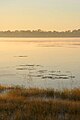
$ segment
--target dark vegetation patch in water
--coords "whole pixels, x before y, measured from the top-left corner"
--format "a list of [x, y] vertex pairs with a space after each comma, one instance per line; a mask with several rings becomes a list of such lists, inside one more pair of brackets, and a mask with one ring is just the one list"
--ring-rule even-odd
[[62, 71], [58, 70], [54, 71], [56, 70], [49, 71], [48, 69], [44, 69], [44, 67], [40, 65], [30, 64], [22, 64], [24, 65], [19, 65], [18, 69], [17, 67], [16, 70], [21, 71], [26, 71], [26, 76], [29, 75], [32, 77], [37, 77], [38, 78], [39, 77], [41, 79], [49, 79], [47, 80], [53, 79], [53, 80], [57, 79], [60, 80], [58, 79], [62, 80], [65, 79], [63, 80], [69, 79], [73, 79], [76, 77], [73, 75], [72, 74], [70, 71], [66, 72], [63, 73]]
[[27, 67], [25, 66], [32, 67], [39, 67], [37, 66], [41, 67], [41, 65], [37, 65], [31, 64], [25, 64], [21, 65], [18, 66], [20, 66]]
[[20, 71], [24, 70], [28, 70], [28, 68], [16, 68], [16, 70], [22, 70]]
[[19, 56], [13, 56], [16, 57], [22, 58], [29, 57], [25, 55], [21, 55]]
[[43, 79], [47, 79], [45, 78], [50, 79], [69, 79], [68, 75], [67, 77], [60, 76], [56, 77], [50, 76], [45, 76], [41, 78]]

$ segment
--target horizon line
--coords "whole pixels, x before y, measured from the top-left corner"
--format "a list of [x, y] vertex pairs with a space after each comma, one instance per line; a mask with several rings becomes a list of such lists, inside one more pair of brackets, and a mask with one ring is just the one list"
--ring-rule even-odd
[[67, 31], [71, 32], [75, 30], [78, 31], [76, 30], [80, 30], [80, 29], [76, 29], [70, 30], [71, 29], [65, 30], [60, 30], [62, 31], [54, 30], [48, 30], [36, 29], [31, 30], [29, 29], [19, 29], [21, 30], [17, 29], [13, 30], [7, 29], [9, 30], [0, 30], [0, 32], [16, 32], [27, 31], [34, 32], [32, 31], [45, 32], [67, 32]]

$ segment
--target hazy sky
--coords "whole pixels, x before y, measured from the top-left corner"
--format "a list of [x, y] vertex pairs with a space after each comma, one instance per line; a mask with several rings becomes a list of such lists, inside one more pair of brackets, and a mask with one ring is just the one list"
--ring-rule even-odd
[[0, 0], [0, 30], [14, 30], [19, 29], [17, 30], [24, 29], [37, 29], [39, 28], [43, 30], [57, 30], [62, 31], [60, 30], [76, 29], [80, 28], [80, 0]]

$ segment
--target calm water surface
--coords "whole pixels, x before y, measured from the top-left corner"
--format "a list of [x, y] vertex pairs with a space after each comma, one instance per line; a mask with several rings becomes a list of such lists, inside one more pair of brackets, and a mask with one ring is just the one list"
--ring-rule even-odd
[[80, 38], [0, 38], [0, 84], [5, 85], [18, 85], [26, 87], [30, 87], [49, 88], [54, 88], [58, 89], [67, 88], [80, 87]]

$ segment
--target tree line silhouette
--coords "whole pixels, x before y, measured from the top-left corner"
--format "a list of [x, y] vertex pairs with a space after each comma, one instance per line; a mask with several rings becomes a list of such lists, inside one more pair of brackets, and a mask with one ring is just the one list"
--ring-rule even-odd
[[54, 31], [43, 31], [40, 29], [36, 30], [31, 30], [33, 31], [29, 30], [22, 30], [18, 31], [20, 30], [10, 31], [11, 30], [5, 31], [0, 31], [0, 37], [80, 37], [80, 29], [71, 31], [70, 30], [66, 31], [60, 31], [62, 32]]

